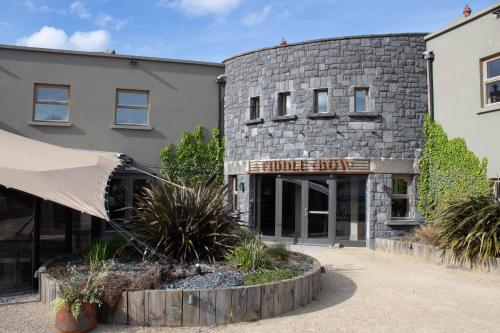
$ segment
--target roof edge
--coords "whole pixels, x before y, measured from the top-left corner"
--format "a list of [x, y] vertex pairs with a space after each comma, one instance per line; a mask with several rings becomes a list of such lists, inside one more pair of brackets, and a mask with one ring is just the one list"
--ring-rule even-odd
[[286, 48], [286, 47], [302, 45], [321, 42], [334, 41], [354, 39], [365, 38], [376, 38], [391, 37], [414, 36], [425, 36], [429, 34], [426, 32], [410, 32], [408, 33], [398, 33], [376, 34], [354, 35], [340, 36], [336, 37], [317, 39], [309, 40], [293, 43], [286, 44], [286, 46], [280, 46], [278, 45], [260, 48], [254, 50], [243, 52], [227, 58], [221, 62], [225, 63], [236, 58], [263, 51], [268, 50], [280, 48]]
[[168, 58], [152, 57], [140, 56], [121, 54], [114, 54], [102, 52], [89, 52], [83, 51], [67, 50], [43, 48], [20, 46], [9, 45], [5, 44], [0, 44], [0, 50], [4, 49], [6, 50], [21, 51], [34, 52], [58, 54], [68, 55], [83, 56], [99, 57], [113, 59], [136, 60], [170, 63], [197, 65], [208, 66], [223, 67], [226, 65], [223, 63], [209, 62], [202, 61], [188, 60], [172, 59]]
[[496, 9], [500, 9], [500, 2], [498, 2], [468, 17], [462, 17], [454, 21], [446, 27], [435, 32], [431, 33], [424, 37], [425, 40], [428, 41], [439, 36], [444, 34], [461, 26], [469, 23], [496, 10]]

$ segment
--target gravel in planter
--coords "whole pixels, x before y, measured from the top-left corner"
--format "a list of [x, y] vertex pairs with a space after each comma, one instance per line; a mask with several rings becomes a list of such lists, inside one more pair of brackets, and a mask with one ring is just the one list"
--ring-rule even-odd
[[239, 286], [243, 286], [243, 278], [239, 275], [235, 273], [229, 272], [215, 272], [206, 274], [198, 275], [176, 280], [170, 283], [166, 287], [166, 289], [206, 289], [225, 288]]

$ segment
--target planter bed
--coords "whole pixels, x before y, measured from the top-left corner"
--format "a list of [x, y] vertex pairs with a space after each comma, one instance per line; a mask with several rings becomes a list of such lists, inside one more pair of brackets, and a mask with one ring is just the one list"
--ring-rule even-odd
[[[425, 244], [416, 242], [407, 241], [400, 239], [375, 238], [374, 245], [374, 250], [386, 252], [406, 256], [413, 257], [419, 260], [441, 264], [449, 265], [446, 256], [442, 256], [442, 252], [435, 246]], [[497, 266], [485, 267], [481, 267], [476, 270], [478, 270], [500, 274], [500, 258], [496, 258]], [[451, 265], [455, 267], [461, 267], [465, 269], [471, 269], [466, 265]]]
[[[295, 278], [260, 285], [242, 286], [237, 286], [225, 288], [199, 289], [175, 289], [175, 283], [167, 285], [165, 289], [130, 291], [124, 291], [115, 306], [111, 308], [103, 307], [98, 310], [99, 322], [136, 326], [208, 326], [250, 321], [273, 317], [288, 312], [306, 305], [316, 299], [320, 291], [320, 263], [313, 258], [309, 258], [312, 263], [311, 268]], [[44, 264], [39, 271], [39, 296], [42, 303], [49, 305], [59, 294], [59, 280], [49, 275]], [[192, 281], [186, 284], [191, 285]]]

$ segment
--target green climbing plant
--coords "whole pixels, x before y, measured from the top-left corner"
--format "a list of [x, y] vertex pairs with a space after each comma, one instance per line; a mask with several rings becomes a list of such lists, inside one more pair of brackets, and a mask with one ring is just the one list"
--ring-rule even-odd
[[424, 120], [424, 127], [425, 143], [423, 149], [423, 154], [419, 161], [420, 176], [417, 184], [419, 196], [417, 203], [418, 208], [423, 217], [428, 221], [433, 221], [437, 215], [447, 207], [451, 201], [484, 195], [491, 192], [490, 182], [487, 177], [487, 158], [479, 159], [467, 147], [463, 138], [448, 139], [447, 134], [439, 123], [432, 121], [427, 115]]
[[219, 129], [216, 128], [212, 130], [212, 136], [208, 141], [203, 134], [203, 129], [200, 124], [193, 132], [187, 132], [183, 133], [179, 142], [176, 147], [172, 144], [167, 145], [160, 153], [163, 167], [161, 171], [163, 176], [175, 182], [181, 182], [190, 187], [196, 188], [203, 184], [206, 180], [212, 176], [216, 176], [216, 183], [223, 186], [224, 143], [219, 141]]

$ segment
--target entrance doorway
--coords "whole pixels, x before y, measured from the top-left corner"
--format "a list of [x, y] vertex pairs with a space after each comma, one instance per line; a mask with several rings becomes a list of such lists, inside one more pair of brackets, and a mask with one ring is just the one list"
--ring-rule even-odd
[[301, 243], [328, 244], [343, 243], [347, 245], [365, 245], [366, 229], [365, 217], [366, 211], [366, 175], [293, 176], [261, 176], [256, 178], [256, 204], [257, 229], [268, 240]]

